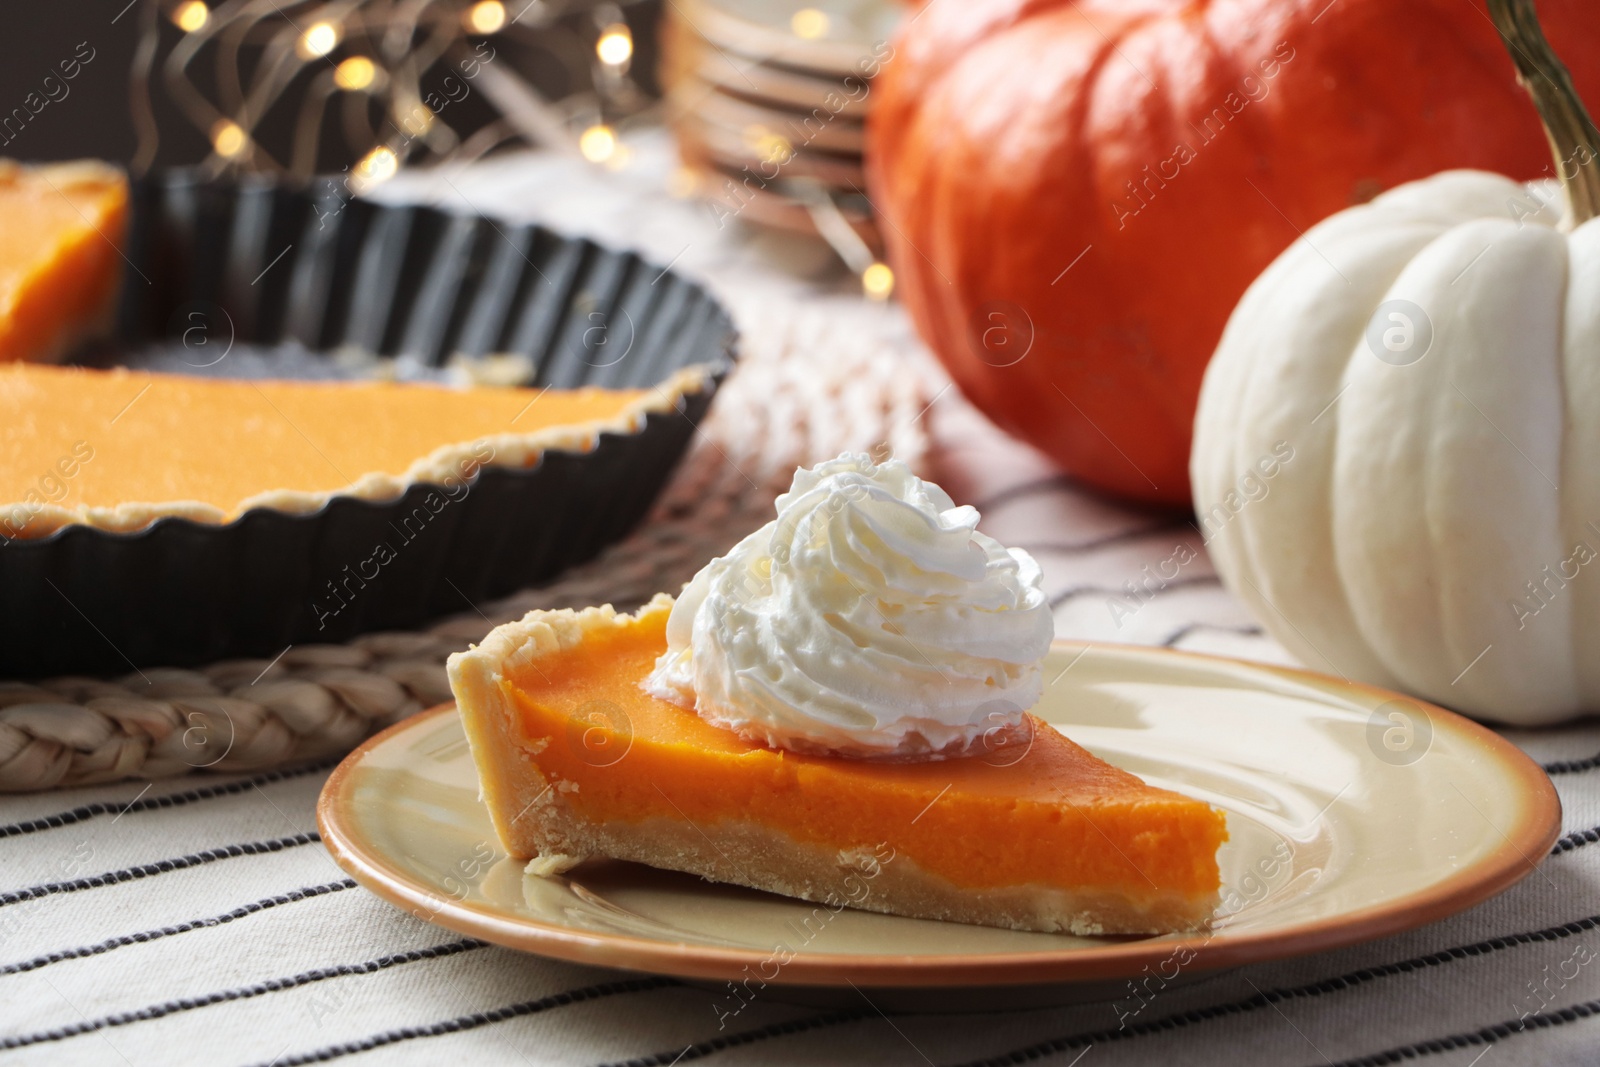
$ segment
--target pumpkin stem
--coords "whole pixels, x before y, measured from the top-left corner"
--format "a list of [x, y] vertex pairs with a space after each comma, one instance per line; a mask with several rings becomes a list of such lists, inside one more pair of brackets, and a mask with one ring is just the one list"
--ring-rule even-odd
[[1488, 10], [1510, 53], [1521, 83], [1531, 94], [1554, 154], [1557, 174], [1569, 202], [1574, 227], [1600, 215], [1600, 134], [1579, 97], [1568, 72], [1547, 41], [1535, 13], [1533, 0], [1487, 0]]

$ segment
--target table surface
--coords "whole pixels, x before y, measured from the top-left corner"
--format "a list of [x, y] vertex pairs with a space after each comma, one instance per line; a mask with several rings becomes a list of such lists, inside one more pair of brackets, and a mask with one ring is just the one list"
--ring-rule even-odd
[[[540, 959], [468, 939], [418, 921], [354, 886], [319, 845], [313, 811], [327, 764], [251, 776], [195, 777], [14, 797], [0, 802], [0, 1061], [8, 1064], [292, 1064], [348, 1057], [382, 1063], [671, 1064], [711, 1058], [720, 1064], [1188, 1063], [1361, 1064], [1420, 1057], [1443, 1065], [1600, 1063], [1600, 886], [1600, 723], [1506, 734], [1550, 769], [1566, 810], [1561, 844], [1535, 873], [1503, 896], [1444, 922], [1355, 948], [1222, 973], [1195, 984], [1107, 1003], [973, 1015], [880, 1013], [867, 999], [845, 1010], [821, 1011], [763, 996], [719, 1028], [720, 993], [663, 980]], [[1127, 509], [1095, 497], [983, 420], [931, 366], [895, 305], [866, 309], [815, 247], [718, 225], [704, 209], [661, 192], [670, 161], [660, 136], [642, 138], [627, 169], [609, 173], [566, 158], [521, 155], [391, 186], [384, 197], [435, 199], [456, 209], [537, 220], [630, 246], [708, 280], [750, 330], [781, 314], [818, 354], [871, 330], [928, 399], [919, 412], [927, 473], [983, 512], [983, 529], [1041, 560], [1060, 636], [1176, 647], [1275, 662], [1291, 662], [1219, 584], [1194, 529], [1180, 517]], [[1121, 587], [1182, 546], [1197, 552], [1177, 578], [1132, 612]]]

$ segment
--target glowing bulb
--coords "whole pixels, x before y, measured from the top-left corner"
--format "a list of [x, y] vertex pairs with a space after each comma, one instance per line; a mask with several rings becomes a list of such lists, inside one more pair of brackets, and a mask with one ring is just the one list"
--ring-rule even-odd
[[212, 126], [210, 133], [211, 142], [216, 153], [226, 158], [235, 158], [243, 152], [248, 141], [245, 131], [236, 123], [227, 119], [221, 119]]
[[171, 21], [181, 29], [188, 33], [196, 32], [205, 27], [209, 19], [209, 10], [204, 0], [188, 0], [176, 7], [171, 14]]
[[892, 271], [885, 263], [875, 262], [863, 270], [861, 276], [861, 284], [866, 295], [873, 300], [882, 301], [887, 299], [892, 292], [894, 285], [894, 276]]
[[596, 45], [596, 53], [601, 62], [611, 66], [621, 67], [631, 59], [633, 48], [630, 29], [626, 25], [618, 23], [607, 27], [598, 39]]
[[830, 21], [827, 14], [815, 8], [805, 8], [795, 12], [791, 19], [791, 29], [799, 37], [810, 40], [823, 37], [829, 29]]
[[399, 162], [396, 153], [386, 146], [378, 146], [372, 150], [355, 165], [355, 176], [363, 189], [383, 182], [393, 177], [398, 169]]
[[598, 124], [590, 127], [581, 134], [579, 141], [579, 149], [584, 158], [593, 163], [603, 163], [616, 152], [617, 144], [615, 133], [610, 127], [603, 124]]
[[342, 61], [334, 71], [334, 82], [341, 90], [354, 91], [365, 89], [372, 84], [376, 76], [376, 65], [365, 56], [352, 56]]
[[303, 34], [299, 42], [298, 48], [303, 58], [323, 57], [331, 53], [340, 41], [340, 30], [331, 23], [323, 21], [312, 24]]
[[482, 34], [494, 34], [506, 24], [506, 13], [504, 5], [498, 0], [482, 0], [470, 8], [466, 15], [466, 23], [471, 32]]
[[763, 134], [757, 139], [756, 146], [764, 162], [781, 165], [789, 162], [794, 153], [792, 146], [788, 140], [780, 135], [768, 132]]

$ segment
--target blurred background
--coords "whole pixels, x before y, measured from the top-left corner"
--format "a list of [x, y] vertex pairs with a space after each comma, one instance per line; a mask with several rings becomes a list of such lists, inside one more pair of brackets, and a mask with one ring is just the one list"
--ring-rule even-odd
[[[90, 157], [144, 167], [194, 164], [235, 145], [228, 130], [207, 122], [207, 108], [226, 103], [236, 89], [270, 98], [253, 129], [254, 144], [239, 145], [233, 156], [251, 169], [275, 170], [309, 162], [308, 148], [295, 142], [313, 119], [309, 107], [323, 106], [314, 140], [315, 170], [329, 174], [357, 164], [379, 138], [385, 108], [398, 97], [405, 111], [400, 123], [415, 135], [411, 158], [490, 152], [528, 136], [507, 120], [486, 91], [462, 91], [485, 60], [539, 94], [553, 109], [542, 117], [563, 123], [576, 137], [593, 125], [627, 120], [649, 109], [660, 95], [655, 73], [660, 0], [512, 0], [508, 3], [376, 3], [332, 5], [352, 12], [331, 34], [303, 12], [322, 6], [264, 0], [205, 5], [196, 0], [152, 3], [124, 0], [53, 0], [10, 13], [0, 74], [0, 155], [41, 162]], [[381, 66], [339, 63], [353, 56], [383, 56], [386, 52], [415, 62], [403, 86], [389, 85]], [[414, 106], [428, 100], [448, 103], [448, 121], [435, 128]], [[209, 43], [188, 61], [174, 64], [174, 50], [203, 36]], [[611, 32], [610, 63], [601, 62], [595, 47]], [[275, 56], [287, 32], [293, 35], [293, 52]], [[494, 91], [507, 93], [503, 77]]]

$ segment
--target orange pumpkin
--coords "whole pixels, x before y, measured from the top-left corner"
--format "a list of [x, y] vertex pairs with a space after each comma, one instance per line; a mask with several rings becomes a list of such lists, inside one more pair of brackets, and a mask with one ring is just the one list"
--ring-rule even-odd
[[[1234, 304], [1257, 274], [1314, 222], [1391, 186], [1453, 167], [1474, 167], [1530, 179], [1551, 169], [1538, 120], [1480, 0], [933, 0], [906, 22], [877, 81], [869, 131], [869, 178], [905, 303], [922, 333], [968, 396], [987, 414], [1093, 485], [1124, 497], [1187, 506], [1190, 431], [1202, 374]], [[1539, 0], [1540, 17], [1585, 97], [1600, 100], [1600, 24], [1589, 0]]]

